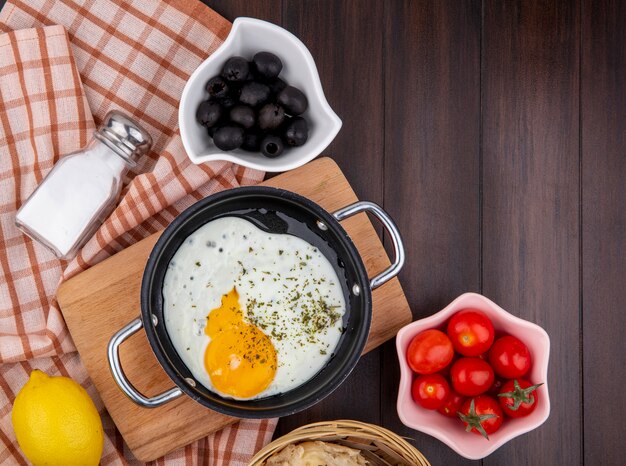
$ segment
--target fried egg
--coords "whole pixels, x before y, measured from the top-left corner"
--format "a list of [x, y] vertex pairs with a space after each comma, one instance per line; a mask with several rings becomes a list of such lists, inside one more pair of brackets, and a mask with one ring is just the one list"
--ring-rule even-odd
[[296, 236], [264, 232], [242, 217], [224, 217], [207, 223], [190, 235], [172, 257], [165, 275], [162, 293], [166, 329], [177, 352], [196, 380], [212, 391], [224, 397], [238, 399], [257, 399], [289, 391], [305, 383], [321, 370], [331, 357], [342, 335], [345, 300], [339, 278], [329, 261], [315, 246]]

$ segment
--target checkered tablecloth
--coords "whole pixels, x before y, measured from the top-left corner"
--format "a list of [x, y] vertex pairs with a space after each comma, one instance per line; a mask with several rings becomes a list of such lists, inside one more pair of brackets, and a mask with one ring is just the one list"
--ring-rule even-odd
[[[107, 413], [78, 356], [54, 297], [58, 283], [168, 225], [179, 212], [203, 197], [226, 188], [259, 182], [264, 174], [223, 162], [194, 165], [186, 157], [177, 129], [177, 107], [186, 79], [199, 64], [221, 44], [230, 29], [230, 23], [197, 1], [49, 0], [9, 0], [0, 13], [0, 464], [27, 464], [15, 441], [10, 419], [13, 398], [34, 368], [74, 378], [88, 390], [102, 416], [106, 436], [102, 464], [136, 464]], [[136, 169], [116, 210], [81, 251], [77, 258], [68, 263], [57, 260], [50, 252], [21, 234], [14, 226], [15, 212], [61, 156], [82, 147], [105, 114], [112, 109], [119, 109], [137, 119], [153, 138], [154, 148]], [[249, 457], [271, 439], [276, 421], [243, 421], [166, 456], [156, 464], [215, 465], [245, 465]]]

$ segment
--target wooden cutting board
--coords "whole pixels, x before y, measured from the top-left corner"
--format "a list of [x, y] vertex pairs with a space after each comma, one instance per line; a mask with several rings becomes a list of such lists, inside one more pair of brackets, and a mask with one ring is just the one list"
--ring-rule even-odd
[[[64, 317], [83, 362], [106, 407], [133, 454], [141, 461], [150, 461], [219, 429], [237, 420], [212, 411], [184, 396], [159, 408], [148, 409], [137, 406], [122, 393], [112, 378], [106, 356], [108, 342], [112, 335], [127, 323], [140, 315], [140, 288], [142, 275], [147, 258], [160, 233], [156, 233], [74, 277], [60, 286], [57, 297]], [[338, 166], [331, 159], [323, 158], [266, 181], [264, 185], [283, 188], [306, 196], [331, 212], [356, 201], [357, 197]], [[161, 368], [150, 347], [144, 332], [140, 331], [124, 343], [120, 350], [122, 363], [131, 382], [145, 395], [152, 396], [172, 387], [173, 383]], [[373, 292], [373, 316], [371, 330], [365, 353], [393, 337], [401, 327], [412, 320], [408, 303], [398, 280], [394, 279]], [[366, 214], [362, 213], [341, 222], [360, 252], [370, 276], [382, 271], [390, 262], [378, 236]]]

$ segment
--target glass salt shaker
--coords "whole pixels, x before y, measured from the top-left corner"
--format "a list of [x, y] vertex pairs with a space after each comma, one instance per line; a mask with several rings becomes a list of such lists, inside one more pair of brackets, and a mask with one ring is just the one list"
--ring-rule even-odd
[[150, 135], [136, 122], [119, 111], [111, 111], [105, 117], [86, 147], [76, 152], [63, 156], [19, 209], [16, 216], [16, 226], [24, 233], [47, 247], [60, 259], [71, 259], [94, 233], [115, 208], [122, 188], [123, 178], [129, 169], [135, 166], [138, 159], [149, 151], [152, 141]]

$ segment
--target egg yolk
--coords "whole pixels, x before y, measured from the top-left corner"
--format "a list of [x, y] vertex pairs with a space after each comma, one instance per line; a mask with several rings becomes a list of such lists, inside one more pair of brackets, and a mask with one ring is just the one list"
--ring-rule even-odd
[[277, 358], [275, 349], [271, 339], [257, 327], [244, 321], [237, 290], [233, 288], [230, 292], [222, 297], [221, 306], [209, 312], [205, 332], [211, 339], [205, 352], [204, 359], [205, 368], [215, 388], [221, 392], [237, 398], [250, 398], [264, 391], [270, 384], [274, 378], [277, 365]]

